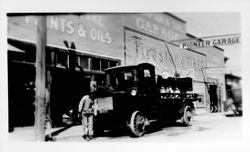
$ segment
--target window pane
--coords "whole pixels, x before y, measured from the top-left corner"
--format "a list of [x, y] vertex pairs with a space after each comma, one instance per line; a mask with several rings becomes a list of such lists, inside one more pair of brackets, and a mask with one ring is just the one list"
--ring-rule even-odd
[[46, 63], [47, 65], [51, 65], [51, 59], [52, 61], [51, 57], [52, 55], [52, 51], [48, 50], [47, 49], [46, 56]]
[[117, 62], [115, 61], [110, 61], [110, 67], [114, 67], [117, 66]]
[[145, 69], [144, 72], [144, 76], [145, 78], [150, 77], [151, 77], [150, 72], [148, 69]]
[[36, 58], [36, 51], [32, 50], [26, 50], [25, 53], [25, 57], [27, 62], [35, 62]]
[[107, 68], [108, 68], [108, 61], [106, 60], [101, 60], [101, 70], [103, 70]]
[[128, 80], [132, 78], [132, 72], [125, 72], [124, 75], [124, 80]]
[[80, 66], [85, 69], [89, 69], [89, 64], [88, 60], [89, 58], [85, 56], [81, 56], [80, 59]]
[[68, 56], [66, 52], [59, 52], [61, 51], [57, 52], [57, 56], [56, 54], [57, 58], [57, 63], [56, 61], [57, 65], [55, 66], [59, 67], [63, 67], [67, 68], [68, 66]]
[[94, 58], [92, 58], [92, 70], [100, 70], [100, 59]]

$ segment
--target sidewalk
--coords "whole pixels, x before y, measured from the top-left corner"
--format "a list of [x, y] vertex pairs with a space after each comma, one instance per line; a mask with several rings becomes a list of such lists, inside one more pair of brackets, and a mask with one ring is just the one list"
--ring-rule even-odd
[[30, 127], [15, 127], [13, 132], [10, 132], [8, 138], [11, 141], [34, 141], [35, 137], [34, 131], [34, 127], [32, 126], [28, 126]]
[[196, 108], [195, 111], [195, 115], [209, 114], [209, 112], [204, 108]]
[[[53, 139], [57, 141], [58, 140], [64, 140], [67, 138], [71, 138], [77, 136], [81, 136], [82, 130], [82, 126], [80, 125], [76, 125], [74, 126], [68, 126], [64, 127], [47, 129], [46, 131], [46, 135], [48, 135], [52, 134]], [[13, 132], [10, 132], [9, 134], [9, 138], [7, 138], [11, 141], [35, 141], [35, 135], [34, 126], [29, 126], [27, 127], [16, 127]]]

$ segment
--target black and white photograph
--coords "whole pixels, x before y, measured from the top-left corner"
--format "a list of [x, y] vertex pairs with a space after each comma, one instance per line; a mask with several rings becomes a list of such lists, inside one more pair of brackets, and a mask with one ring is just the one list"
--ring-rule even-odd
[[[29, 9], [25, 10], [5, 9], [1, 16], [4, 20], [5, 36], [1, 37], [2, 50], [4, 59], [1, 63], [5, 72], [3, 82], [4, 95], [1, 114], [1, 124], [5, 121], [2, 131], [6, 136], [3, 141], [3, 151], [13, 151], [18, 149], [10, 146], [14, 143], [24, 148], [30, 145], [42, 144], [41, 148], [57, 145], [67, 147], [67, 151], [72, 151], [69, 147], [75, 144], [72, 148], [82, 151], [91, 151], [90, 146], [97, 147], [101, 144], [108, 143], [123, 151], [119, 143], [140, 143], [142, 147], [147, 144], [158, 143], [162, 145], [175, 144], [170, 150], [174, 150], [178, 147], [189, 150], [188, 145], [208, 144], [206, 151], [248, 151], [242, 146], [246, 144], [248, 122], [245, 96], [249, 85], [247, 73], [244, 69], [247, 65], [247, 55], [245, 46], [248, 42], [246, 38], [245, 24], [248, 14], [244, 10], [249, 9], [249, 3], [245, 1], [239, 1], [234, 9], [225, 8], [221, 11], [217, 5], [214, 11], [200, 11], [199, 6], [193, 6], [199, 11], [183, 10], [178, 9], [178, 4], [172, 3], [177, 9], [169, 9], [166, 2], [166, 8], [132, 11], [119, 10], [120, 6], [113, 11], [112, 7], [106, 10], [91, 9], [50, 11]], [[219, 5], [232, 6], [233, 3], [222, 1]], [[222, 143], [218, 149], [210, 143], [215, 144]], [[132, 147], [136, 147], [135, 152], [140, 149], [136, 144]], [[83, 143], [88, 149], [84, 148]]]

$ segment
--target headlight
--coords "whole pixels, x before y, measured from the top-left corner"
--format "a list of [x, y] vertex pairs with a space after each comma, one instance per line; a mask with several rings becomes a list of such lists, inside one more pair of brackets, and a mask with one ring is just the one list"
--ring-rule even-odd
[[137, 92], [136, 90], [132, 90], [131, 93], [132, 96], [134, 96], [138, 93]]

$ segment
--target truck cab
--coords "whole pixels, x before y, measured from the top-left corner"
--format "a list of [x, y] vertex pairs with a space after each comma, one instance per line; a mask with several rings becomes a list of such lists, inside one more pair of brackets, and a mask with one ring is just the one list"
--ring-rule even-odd
[[146, 63], [143, 63], [143, 64], [127, 66], [116, 67], [105, 70], [106, 76], [106, 86], [110, 89], [114, 91], [125, 91], [140, 90], [144, 90], [149, 87], [151, 87], [148, 89], [154, 89], [156, 84], [155, 79], [154, 66], [150, 64]]

